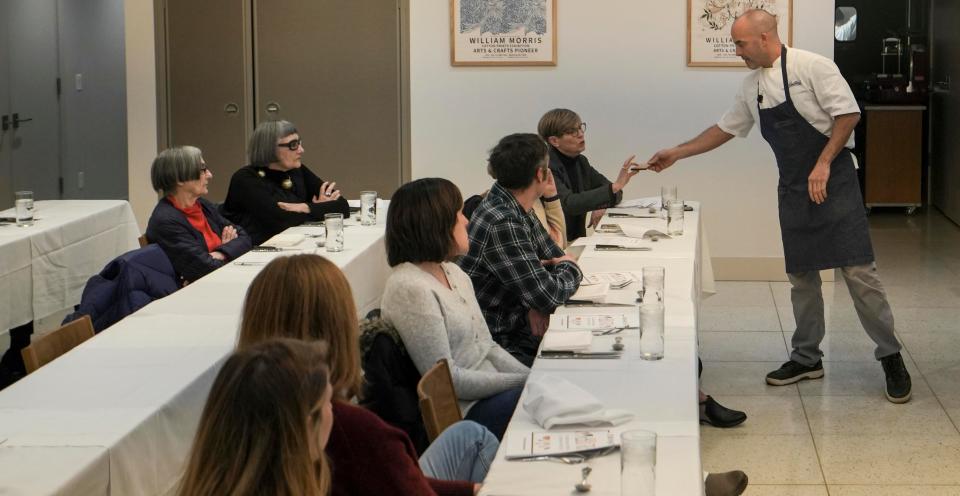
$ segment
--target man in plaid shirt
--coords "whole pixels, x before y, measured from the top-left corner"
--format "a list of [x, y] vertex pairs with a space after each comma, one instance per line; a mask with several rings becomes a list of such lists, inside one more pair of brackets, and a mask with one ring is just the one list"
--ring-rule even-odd
[[583, 276], [574, 259], [557, 246], [532, 212], [534, 202], [539, 200], [551, 178], [548, 166], [548, 149], [543, 140], [535, 134], [515, 134], [502, 138], [489, 156], [489, 170], [497, 181], [472, 215], [469, 226], [470, 245], [468, 253], [458, 262], [462, 269], [471, 277], [478, 301], [494, 339], [521, 362], [531, 366], [545, 328], [545, 318], [576, 292]]

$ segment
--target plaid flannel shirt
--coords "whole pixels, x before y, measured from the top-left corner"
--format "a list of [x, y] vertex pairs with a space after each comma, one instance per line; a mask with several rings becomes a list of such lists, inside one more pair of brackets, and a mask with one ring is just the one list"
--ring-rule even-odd
[[510, 192], [498, 184], [494, 185], [470, 218], [469, 229], [470, 246], [468, 252], [459, 262], [460, 267], [471, 277], [478, 301], [493, 337], [499, 342], [517, 333], [530, 334], [526, 314], [530, 308], [549, 314], [576, 292], [583, 275], [575, 263], [565, 262], [545, 268], [541, 261], [563, 256], [565, 252], [553, 241], [533, 213], [525, 211]]

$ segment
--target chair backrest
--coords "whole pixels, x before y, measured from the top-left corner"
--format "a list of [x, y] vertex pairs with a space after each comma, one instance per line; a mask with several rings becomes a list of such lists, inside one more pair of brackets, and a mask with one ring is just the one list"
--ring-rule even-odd
[[28, 346], [22, 349], [22, 355], [27, 373], [31, 373], [67, 352], [81, 343], [94, 336], [94, 331], [91, 319], [88, 315], [84, 316], [63, 326], [58, 329], [35, 340]]
[[463, 419], [462, 418], [448, 363], [444, 358], [423, 375], [417, 387], [417, 392], [420, 399], [420, 408], [426, 430], [431, 442], [437, 438], [447, 427]]
[[146, 235], [142, 235], [138, 237], [138, 240], [140, 248], [142, 248], [148, 245], [149, 241]]

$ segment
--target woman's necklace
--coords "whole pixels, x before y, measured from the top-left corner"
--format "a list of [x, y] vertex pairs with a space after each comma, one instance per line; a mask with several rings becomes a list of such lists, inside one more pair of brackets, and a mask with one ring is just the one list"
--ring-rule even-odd
[[[288, 190], [293, 187], [293, 183], [288, 172], [287, 176], [280, 184], [283, 189]], [[264, 178], [266, 174], [264, 169], [257, 169], [257, 173], [259, 177]]]

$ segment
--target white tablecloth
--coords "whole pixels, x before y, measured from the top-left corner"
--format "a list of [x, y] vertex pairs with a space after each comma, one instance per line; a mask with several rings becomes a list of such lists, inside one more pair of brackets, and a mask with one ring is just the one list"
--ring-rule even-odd
[[[55, 488], [91, 488], [80, 492], [61, 490], [64, 494], [109, 494], [124, 495], [169, 494], [175, 489], [210, 387], [221, 364], [235, 344], [245, 289], [263, 266], [227, 265], [173, 294], [147, 306], [0, 393], [0, 448], [63, 447], [92, 448], [68, 462], [51, 466], [41, 462], [41, 457], [3, 457], [0, 472], [0, 494], [51, 494]], [[323, 255], [335, 262], [345, 273], [352, 286], [359, 312], [363, 313], [377, 305], [389, 271], [383, 246], [383, 226], [363, 227], [351, 224], [345, 231], [345, 251], [331, 254], [316, 249], [313, 238], [307, 238], [296, 248]], [[248, 252], [240, 262], [263, 262], [291, 253]], [[286, 232], [314, 233], [321, 228], [299, 227]], [[18, 477], [6, 479], [3, 473], [18, 473]], [[105, 450], [107, 463], [96, 449]], [[62, 459], [71, 455], [57, 452]]]
[[[33, 226], [21, 227], [11, 224], [0, 224], [0, 327], [0, 332], [50, 315], [79, 303], [83, 288], [89, 277], [97, 273], [112, 259], [125, 252], [138, 247], [139, 230], [129, 203], [122, 200], [52, 200], [35, 202], [37, 219]], [[13, 216], [13, 210], [6, 210], [0, 216]]]
[[[626, 346], [622, 359], [536, 359], [531, 377], [548, 374], [561, 377], [592, 393], [609, 408], [626, 409], [636, 414], [635, 420], [611, 429], [616, 433], [632, 429], [652, 430], [658, 433], [656, 477], [657, 494], [674, 496], [699, 495], [703, 493], [700, 457], [696, 334], [702, 286], [712, 282], [712, 274], [702, 274], [702, 245], [699, 234], [700, 215], [698, 202], [686, 202], [696, 210], [686, 213], [686, 229], [683, 236], [644, 243], [652, 249], [648, 252], [626, 251], [621, 252], [597, 251], [588, 246], [578, 260], [585, 273], [612, 271], [639, 271], [645, 266], [665, 266], [665, 357], [658, 361], [641, 360], [638, 352], [639, 330], [626, 330], [620, 333]], [[554, 462], [506, 461], [500, 450], [481, 492], [485, 496], [571, 494], [574, 484], [580, 480], [581, 465], [566, 465]], [[620, 459], [618, 453], [587, 462], [594, 469], [589, 479], [593, 486], [592, 495], [620, 495]], [[634, 325], [639, 320], [637, 307], [563, 307], [557, 313], [600, 314], [625, 313]], [[506, 435], [523, 435], [542, 430], [521, 405], [514, 414]], [[659, 219], [603, 218], [603, 223], [628, 223], [665, 230], [665, 222]], [[617, 301], [632, 299], [640, 288], [637, 282], [613, 292]], [[592, 348], [596, 351], [610, 351], [615, 336], [594, 337]]]

